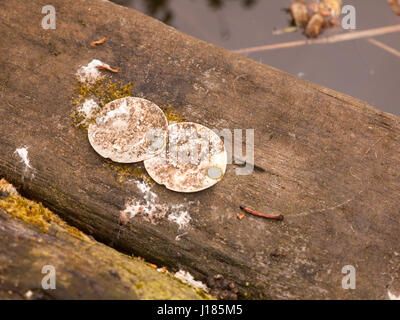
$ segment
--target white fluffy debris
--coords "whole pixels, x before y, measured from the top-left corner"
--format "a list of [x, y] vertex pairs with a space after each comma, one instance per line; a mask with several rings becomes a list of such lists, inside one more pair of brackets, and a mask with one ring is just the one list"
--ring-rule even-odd
[[205, 284], [200, 281], [198, 281], [194, 280], [194, 278], [189, 272], [182, 270], [180, 270], [174, 274], [175, 278], [176, 278], [187, 284], [199, 289], [201, 289], [207, 292], [208, 292], [209, 289], [208, 288]]
[[175, 238], [176, 241], [180, 241], [182, 237], [188, 234], [188, 232], [185, 232], [181, 234], [178, 234]]
[[105, 123], [112, 119], [119, 118], [122, 116], [127, 116], [129, 119], [130, 115], [130, 110], [128, 109], [128, 105], [127, 100], [123, 100], [118, 108], [115, 109], [108, 112], [107, 113], [106, 115], [100, 118], [96, 119], [96, 122], [99, 123]]
[[25, 145], [25, 147], [17, 148], [14, 153], [20, 158], [20, 163], [21, 161], [24, 165], [25, 166], [23, 176], [29, 172], [30, 172], [30, 179], [33, 179], [35, 175], [35, 173], [34, 175], [35, 169], [31, 166], [30, 161], [28, 155], [28, 149]]
[[[187, 210], [183, 211], [176, 211], [172, 213], [168, 216], [168, 220], [169, 220], [178, 224], [179, 228], [180, 229], [184, 229], [190, 222], [191, 218]], [[175, 206], [174, 205], [175, 209], [180, 209], [178, 208], [183, 206], [181, 206]]]
[[27, 147], [23, 147], [21, 148], [17, 148], [15, 151], [15, 152], [21, 159], [21, 163], [22, 161], [25, 165], [26, 169], [33, 169], [30, 163], [28, 156], [28, 149]]
[[90, 83], [94, 83], [104, 77], [97, 67], [99, 66], [103, 66], [110, 67], [110, 66], [97, 59], [93, 59], [87, 66], [81, 66], [78, 70], [76, 74], [77, 78], [82, 82]]
[[121, 213], [122, 221], [127, 222], [131, 219], [135, 217], [136, 215], [141, 214], [145, 220], [154, 223], [156, 219], [164, 217], [166, 214], [166, 208], [158, 204], [157, 201], [158, 195], [151, 191], [151, 187], [147, 184], [143, 182], [136, 181], [137, 187], [142, 194], [143, 192], [143, 197], [142, 201], [130, 200], [126, 203], [125, 209]]
[[82, 105], [77, 109], [77, 111], [85, 115], [85, 120], [89, 120], [93, 118], [100, 109], [100, 106], [92, 99], [86, 99]]
[[388, 295], [390, 300], [400, 300], [400, 295], [398, 296], [397, 296], [393, 294], [389, 291], [388, 290]]
[[185, 205], [182, 204], [174, 205], [163, 204], [159, 203], [157, 194], [151, 191], [151, 186], [144, 182], [135, 181], [137, 187], [142, 194], [143, 192], [143, 198], [140, 200], [130, 200], [126, 203], [125, 208], [120, 214], [121, 222], [126, 223], [139, 214], [144, 220], [154, 224], [158, 221], [166, 217], [170, 221], [178, 224], [179, 230], [188, 227], [191, 218]]
[[28, 290], [24, 295], [27, 299], [31, 299], [33, 295], [33, 292], [30, 290]]

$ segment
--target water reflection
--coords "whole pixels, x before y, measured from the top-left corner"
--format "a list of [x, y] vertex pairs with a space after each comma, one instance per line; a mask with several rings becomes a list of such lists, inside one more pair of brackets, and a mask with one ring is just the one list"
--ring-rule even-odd
[[[392, 93], [398, 91], [400, 68], [397, 57], [373, 45], [368, 40], [360, 39], [343, 43], [315, 46], [307, 46], [255, 52], [248, 54], [250, 58], [306, 79], [359, 98], [388, 112], [400, 115], [398, 95]], [[281, 10], [290, 6], [293, 0], [270, 0], [266, 1], [254, 0], [112, 0], [120, 4], [148, 14], [169, 24], [179, 30], [197, 38], [231, 50], [303, 40], [304, 36], [299, 32], [286, 33], [279, 35], [274, 34], [272, 30], [286, 28], [289, 15]], [[385, 1], [352, 0], [351, 4], [357, 8], [357, 30], [363, 30], [399, 24], [399, 18]], [[396, 34], [387, 34], [383, 40], [386, 44], [398, 51], [400, 47], [400, 37]]]
[[[134, 8], [136, 3], [137, 4], [145, 9], [145, 13], [154, 17], [168, 24], [172, 24], [174, 15], [172, 10], [169, 5], [171, 0], [110, 0], [116, 3], [129, 7]], [[258, 2], [260, 0], [195, 0], [198, 1], [205, 1], [211, 9], [216, 10], [222, 9], [226, 2], [240, 2], [244, 8], [249, 8]]]

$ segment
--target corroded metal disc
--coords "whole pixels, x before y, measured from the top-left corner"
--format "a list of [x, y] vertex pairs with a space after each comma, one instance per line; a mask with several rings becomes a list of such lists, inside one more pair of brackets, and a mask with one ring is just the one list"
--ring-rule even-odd
[[173, 191], [190, 193], [203, 190], [212, 186], [221, 180], [225, 174], [227, 162], [227, 154], [223, 143], [219, 136], [211, 130], [199, 124], [186, 122], [171, 124], [168, 128], [168, 145], [158, 156], [144, 161], [145, 168], [151, 177], [158, 183]]
[[96, 119], [95, 123], [89, 125], [88, 134], [89, 141], [95, 151], [105, 158], [108, 158], [116, 162], [125, 163], [130, 163], [139, 162], [153, 157], [161, 153], [166, 146], [168, 122], [162, 110], [155, 104], [145, 99], [130, 97], [115, 100], [105, 105]]

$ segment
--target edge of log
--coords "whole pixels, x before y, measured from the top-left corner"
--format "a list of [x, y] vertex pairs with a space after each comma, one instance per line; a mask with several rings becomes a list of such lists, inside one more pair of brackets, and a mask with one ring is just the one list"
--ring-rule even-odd
[[[202, 290], [191, 287], [167, 273], [161, 273], [152, 266], [140, 259], [125, 255], [94, 240], [75, 228], [68, 225], [58, 216], [40, 204], [13, 193], [0, 199], [0, 299], [158, 299], [191, 300], [208, 299], [212, 298]], [[56, 289], [43, 289], [42, 281], [46, 274], [42, 274], [42, 268], [47, 265], [54, 266], [56, 273]], [[2, 179], [0, 183], [0, 190], [16, 190]]]

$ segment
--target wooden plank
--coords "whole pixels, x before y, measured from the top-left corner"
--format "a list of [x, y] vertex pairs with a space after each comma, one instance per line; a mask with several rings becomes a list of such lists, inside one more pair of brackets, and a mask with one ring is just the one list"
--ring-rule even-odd
[[[145, 262], [125, 255], [90, 238], [76, 229], [69, 226], [56, 215], [39, 204], [16, 195], [9, 195], [5, 198], [0, 197], [0, 299], [144, 299], [195, 299], [210, 298], [203, 291], [190, 287], [168, 275], [159, 272]], [[50, 272], [54, 272], [54, 282], [49, 280]], [[2, 185], [0, 180], [0, 191]]]
[[[236, 283], [240, 290], [239, 298], [388, 298], [388, 289], [399, 295], [399, 225], [400, 191], [399, 166], [400, 129], [397, 117], [378, 111], [364, 103], [195, 39], [138, 12], [103, 1], [53, 1], [57, 14], [57, 30], [41, 29], [41, 9], [45, 1], [27, 2], [5, 0], [0, 3], [0, 34], [4, 45], [0, 53], [0, 174], [15, 183], [24, 194], [44, 202], [75, 226], [107, 244], [125, 252], [137, 254], [157, 264], [189, 271], [200, 281], [219, 273]], [[76, 70], [96, 58], [120, 69], [120, 73], [108, 75], [112, 81], [132, 82], [135, 95], [146, 97], [160, 105], [171, 104], [184, 119], [218, 129], [255, 129], [255, 163], [266, 170], [246, 176], [236, 176], [234, 166], [230, 166], [223, 181], [211, 189], [195, 194], [182, 195], [152, 183], [151, 191], [158, 195], [157, 204], [169, 208], [164, 217], [151, 223], [138, 215], [126, 225], [120, 224], [120, 215], [130, 201], [143, 201], [144, 196], [133, 177], [120, 182], [119, 174], [108, 167], [89, 145], [86, 133], [71, 126], [71, 99], [74, 95]], [[285, 221], [277, 222], [249, 216], [242, 220], [235, 218], [241, 204], [264, 212], [284, 214]], [[190, 225], [182, 229], [167, 218], [172, 206], [182, 205], [190, 213]], [[357, 269], [357, 290], [343, 290], [341, 268], [351, 264]], [[14, 151], [27, 146], [31, 169], [27, 170]], [[89, 43], [105, 37], [109, 40], [94, 49]], [[275, 252], [287, 254], [276, 260]]]

